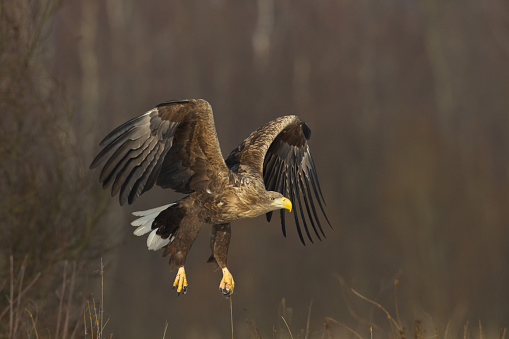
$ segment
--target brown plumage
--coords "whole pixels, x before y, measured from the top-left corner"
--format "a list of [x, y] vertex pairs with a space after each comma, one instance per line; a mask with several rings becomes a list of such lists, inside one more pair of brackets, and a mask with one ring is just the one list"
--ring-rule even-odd
[[211, 244], [212, 254], [209, 261], [214, 262], [224, 271], [219, 290], [226, 295], [233, 293], [234, 281], [227, 268], [227, 254], [231, 236], [231, 222], [238, 219], [266, 214], [269, 222], [274, 210], [280, 210], [283, 233], [286, 237], [285, 216], [284, 209], [292, 209], [292, 202], [296, 205], [294, 217], [300, 240], [305, 244], [301, 228], [301, 222], [309, 240], [313, 242], [308, 226], [309, 221], [317, 238], [325, 237], [317, 212], [318, 208], [329, 224], [323, 207], [324, 201], [307, 141], [311, 133], [309, 127], [296, 116], [287, 116], [276, 119], [255, 131], [224, 160], [221, 153], [214, 125], [212, 110], [207, 101], [198, 99], [166, 102], [118, 127], [105, 137], [100, 145], [104, 147], [91, 164], [92, 169], [104, 163], [99, 177], [105, 189], [111, 184], [111, 196], [119, 194], [120, 204], [133, 203], [138, 197], [156, 184], [163, 188], [169, 188], [188, 195], [172, 204], [145, 211], [132, 213], [140, 217], [131, 223], [138, 228], [133, 232], [137, 235], [149, 234], [146, 245], [153, 250], [164, 249], [163, 256], [170, 256], [170, 266], [179, 268], [174, 286], [179, 294], [187, 292], [187, 282], [184, 269], [186, 257], [203, 224], [212, 224]]

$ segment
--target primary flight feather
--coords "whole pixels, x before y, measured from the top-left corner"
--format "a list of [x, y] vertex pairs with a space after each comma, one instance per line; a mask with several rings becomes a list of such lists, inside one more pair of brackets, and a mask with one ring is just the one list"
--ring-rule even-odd
[[94, 168], [102, 165], [100, 180], [104, 189], [111, 185], [111, 196], [119, 194], [120, 205], [131, 204], [142, 194], [155, 185], [182, 193], [187, 195], [175, 203], [132, 214], [140, 217], [131, 223], [136, 229], [133, 234], [140, 236], [149, 233], [146, 244], [150, 250], [164, 249], [163, 256], [170, 256], [170, 266], [179, 268], [174, 284], [179, 294], [187, 292], [187, 280], [184, 268], [186, 257], [203, 224], [212, 224], [211, 245], [212, 254], [209, 261], [217, 263], [224, 273], [219, 288], [225, 296], [233, 294], [234, 284], [233, 278], [227, 267], [227, 254], [231, 237], [231, 222], [238, 219], [265, 214], [270, 222], [273, 211], [280, 210], [282, 230], [286, 237], [285, 209], [291, 211], [293, 201], [295, 222], [300, 241], [305, 244], [302, 228], [312, 243], [311, 228], [317, 238], [325, 237], [319, 218], [320, 212], [330, 226], [324, 210], [324, 200], [308, 144], [311, 132], [308, 126], [296, 116], [281, 117], [270, 122], [255, 131], [229, 154], [225, 161], [222, 156], [216, 132], [211, 107], [206, 100], [197, 99], [165, 102], [144, 114], [121, 125], [106, 136], [99, 145], [104, 147], [89, 167]]

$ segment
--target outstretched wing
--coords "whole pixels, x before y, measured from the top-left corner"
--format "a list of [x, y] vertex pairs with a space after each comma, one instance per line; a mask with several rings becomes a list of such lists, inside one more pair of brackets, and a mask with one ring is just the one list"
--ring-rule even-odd
[[178, 192], [187, 194], [200, 190], [206, 190], [224, 179], [228, 171], [221, 153], [215, 129], [211, 106], [204, 100], [183, 100], [163, 103], [148, 112], [125, 123], [114, 130], [101, 141], [100, 146], [105, 146], [93, 161], [90, 167], [94, 168], [105, 162], [100, 175], [100, 180], [105, 188], [112, 184], [111, 195], [119, 194], [120, 204], [133, 203], [138, 197], [156, 184], [164, 188], [171, 188]]
[[[227, 166], [236, 172], [258, 176], [263, 179], [267, 190], [279, 192], [291, 200], [294, 206], [294, 217], [300, 240], [305, 244], [301, 228], [301, 222], [308, 238], [313, 242], [308, 225], [308, 221], [316, 235], [321, 241], [321, 235], [325, 237], [317, 210], [320, 209], [326, 221], [331, 226], [324, 210], [325, 202], [320, 187], [316, 170], [307, 141], [310, 137], [311, 131], [304, 121], [295, 116], [287, 116], [273, 120], [253, 133], [229, 155], [226, 161]], [[280, 209], [281, 223], [283, 233], [286, 237], [285, 211]], [[266, 215], [270, 222], [272, 211]]]

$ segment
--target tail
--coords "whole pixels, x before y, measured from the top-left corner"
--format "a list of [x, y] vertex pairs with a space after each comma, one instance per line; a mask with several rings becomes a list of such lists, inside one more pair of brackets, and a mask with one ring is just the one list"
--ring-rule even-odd
[[157, 251], [170, 243], [175, 239], [174, 232], [167, 234], [163, 234], [163, 236], [157, 234], [159, 227], [152, 229], [153, 222], [161, 212], [176, 204], [176, 203], [170, 204], [144, 211], [133, 212], [132, 214], [141, 217], [131, 222], [131, 225], [137, 227], [133, 233], [138, 236], [141, 236], [149, 232], [150, 233], [147, 239], [147, 245], [149, 250]]

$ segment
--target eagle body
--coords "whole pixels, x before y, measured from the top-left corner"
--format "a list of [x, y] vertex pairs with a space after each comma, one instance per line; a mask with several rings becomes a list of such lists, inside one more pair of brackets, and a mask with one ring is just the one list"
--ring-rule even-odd
[[91, 164], [91, 169], [103, 164], [99, 179], [105, 189], [110, 185], [112, 197], [118, 193], [120, 204], [132, 203], [142, 194], [155, 185], [182, 193], [187, 195], [176, 202], [149, 210], [132, 213], [140, 217], [131, 223], [136, 229], [133, 234], [140, 236], [148, 233], [147, 245], [150, 250], [163, 249], [163, 256], [170, 256], [170, 267], [179, 267], [174, 284], [179, 294], [187, 292], [187, 280], [184, 269], [186, 257], [200, 230], [204, 224], [213, 224], [210, 243], [212, 252], [208, 262], [215, 262], [224, 271], [219, 290], [228, 297], [233, 291], [234, 285], [233, 278], [227, 268], [227, 256], [231, 235], [231, 221], [266, 214], [269, 222], [274, 211], [279, 209], [283, 233], [286, 237], [284, 209], [292, 211], [292, 201], [296, 207], [294, 218], [300, 239], [304, 243], [301, 222], [309, 240], [313, 241], [310, 233], [309, 222], [317, 238], [325, 237], [318, 215], [319, 210], [330, 226], [323, 207], [324, 201], [307, 141], [311, 133], [309, 127], [297, 116], [286, 116], [273, 120], [252, 133], [223, 160], [215, 130], [211, 106], [205, 100], [194, 99], [166, 102], [118, 127], [105, 137], [100, 145], [104, 147]]

